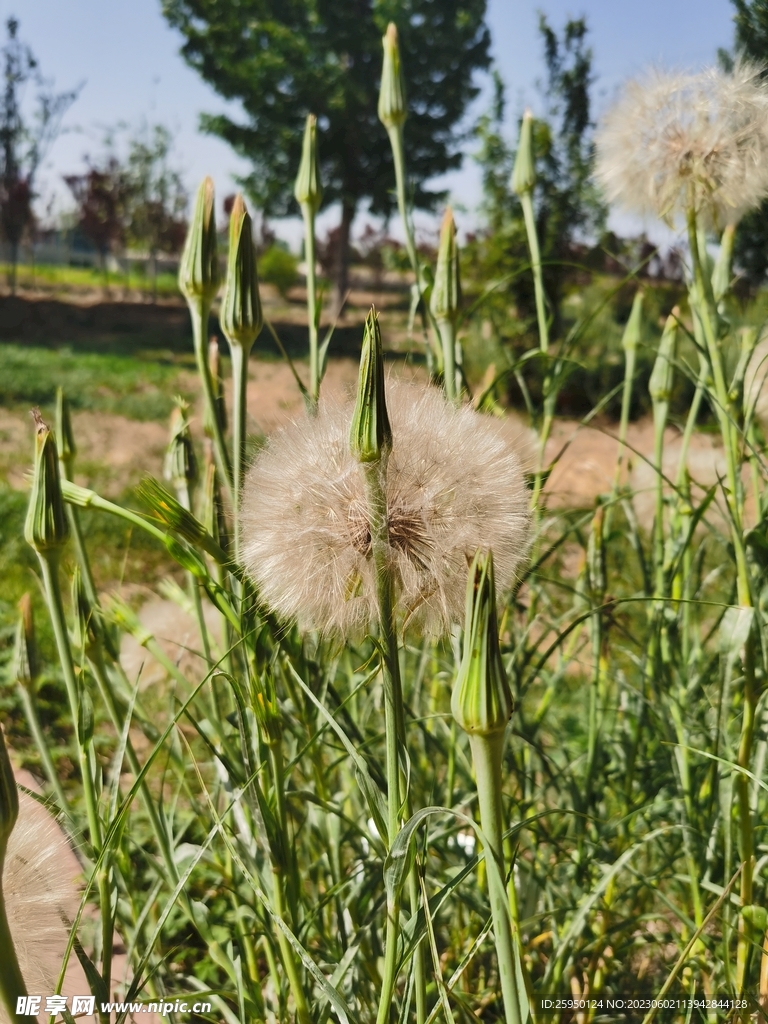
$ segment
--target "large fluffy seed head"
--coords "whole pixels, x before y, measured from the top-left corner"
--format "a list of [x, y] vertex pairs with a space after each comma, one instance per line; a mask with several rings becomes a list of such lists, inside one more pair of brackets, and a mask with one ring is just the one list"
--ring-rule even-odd
[[[439, 632], [463, 617], [468, 567], [478, 549], [493, 550], [499, 591], [509, 587], [526, 552], [529, 522], [528, 495], [518, 457], [499, 422], [466, 408], [454, 409], [435, 388], [388, 382], [387, 401], [393, 440], [387, 472], [391, 566], [396, 580], [398, 606], [407, 622], [414, 621], [430, 632]], [[375, 620], [376, 602], [363, 469], [350, 453], [348, 437], [352, 405], [324, 402], [316, 417], [303, 419], [273, 436], [254, 462], [246, 482], [241, 511], [244, 565], [256, 582], [265, 601], [281, 616], [335, 637], [355, 638]]]
[[628, 82], [620, 98], [603, 119], [597, 134], [597, 174], [609, 198], [630, 210], [644, 214], [651, 213], [671, 223], [691, 208], [716, 227], [737, 221], [745, 211], [759, 204], [768, 194], [768, 87], [755, 67], [742, 62], [729, 74], [715, 67], [696, 74], [652, 72], [641, 79]]
[[[9, 838], [2, 881], [7, 917], [22, 974], [30, 994], [49, 994], [54, 992], [67, 944], [68, 929], [64, 921], [73, 917], [78, 904], [78, 893], [71, 867], [73, 859], [63, 834], [49, 814], [29, 796], [19, 793], [19, 818]], [[0, 1022], [4, 1022], [3, 1009], [0, 1003]]]

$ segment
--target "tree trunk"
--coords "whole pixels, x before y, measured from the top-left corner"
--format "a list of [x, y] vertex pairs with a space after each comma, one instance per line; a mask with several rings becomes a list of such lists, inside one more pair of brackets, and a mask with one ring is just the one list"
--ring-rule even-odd
[[342, 218], [339, 226], [338, 245], [336, 256], [335, 281], [336, 287], [335, 315], [339, 315], [347, 295], [349, 276], [349, 248], [351, 227], [356, 211], [356, 203], [354, 199], [345, 198], [342, 205]]
[[19, 256], [19, 242], [12, 240], [10, 244], [10, 251], [9, 284], [12, 297], [16, 295], [17, 279], [17, 272]]

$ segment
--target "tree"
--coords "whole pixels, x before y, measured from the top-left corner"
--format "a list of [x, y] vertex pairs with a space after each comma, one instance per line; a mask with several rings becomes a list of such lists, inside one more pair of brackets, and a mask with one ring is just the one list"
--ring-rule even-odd
[[222, 0], [163, 0], [164, 15], [184, 35], [183, 56], [223, 97], [241, 102], [246, 119], [239, 122], [225, 115], [202, 117], [203, 130], [222, 137], [253, 164], [253, 171], [242, 183], [256, 204], [271, 216], [296, 212], [292, 191], [300, 156], [304, 121], [307, 113], [316, 113], [321, 134], [319, 142], [325, 205], [340, 202], [338, 291], [345, 293], [350, 228], [358, 207], [367, 199], [372, 213], [390, 215], [394, 174], [388, 138], [376, 115], [382, 51], [380, 39], [390, 19], [397, 23], [410, 102], [406, 142], [413, 203], [420, 208], [432, 208], [445, 194], [427, 190], [426, 180], [461, 165], [461, 134], [456, 129], [478, 89], [474, 83], [475, 72], [489, 65], [490, 34], [484, 22], [487, 0]]
[[175, 254], [181, 251], [186, 233], [186, 221], [184, 216], [188, 203], [188, 196], [179, 171], [172, 167], [170, 161], [173, 139], [168, 129], [161, 125], [155, 125], [151, 129], [146, 128], [131, 140], [122, 178], [122, 201], [126, 209], [126, 228], [128, 240], [147, 249], [152, 263], [153, 296], [156, 300], [157, 276], [157, 256], [161, 252]]
[[[10, 287], [15, 292], [19, 246], [24, 235], [33, 223], [33, 200], [35, 196], [35, 177], [48, 149], [59, 133], [63, 116], [76, 97], [80, 87], [59, 94], [52, 92], [38, 71], [38, 64], [31, 51], [18, 37], [18, 20], [10, 17], [6, 23], [7, 40], [2, 52], [5, 87], [0, 105], [0, 228], [10, 248]], [[21, 105], [22, 88], [31, 80], [37, 85], [36, 108], [32, 118], [25, 118]]]
[[[757, 208], [748, 212], [741, 220], [737, 228], [734, 243], [734, 263], [753, 287], [757, 287], [764, 282], [768, 273], [768, 199]], [[768, 61], [768, 0], [730, 0], [735, 8], [734, 21], [734, 48], [736, 56], [754, 61], [764, 67]], [[734, 54], [722, 48], [718, 55], [721, 63], [727, 70], [734, 64]]]
[[100, 167], [91, 164], [83, 174], [65, 176], [64, 180], [72, 192], [77, 204], [78, 226], [83, 233], [94, 245], [99, 255], [102, 272], [106, 275], [107, 257], [116, 245], [122, 242], [125, 236], [126, 214], [128, 203], [128, 185], [125, 173], [115, 156], [109, 156]]

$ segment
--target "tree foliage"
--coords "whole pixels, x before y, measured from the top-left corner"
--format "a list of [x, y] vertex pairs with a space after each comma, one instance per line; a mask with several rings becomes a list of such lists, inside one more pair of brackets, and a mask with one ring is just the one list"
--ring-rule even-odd
[[[1, 51], [5, 86], [0, 104], [0, 224], [3, 236], [10, 248], [11, 264], [11, 287], [14, 291], [19, 246], [25, 233], [33, 224], [33, 201], [35, 197], [35, 180], [38, 169], [48, 149], [59, 133], [63, 116], [76, 97], [80, 87], [56, 94], [41, 76], [37, 61], [30, 48], [18, 38], [18, 20], [12, 17], [6, 22], [7, 40]], [[21, 103], [23, 89], [30, 80], [38, 87], [33, 115], [25, 116]]]
[[[727, 68], [733, 64], [735, 57], [745, 58], [761, 65], [768, 63], [768, 0], [731, 0], [734, 7], [734, 53], [724, 49], [719, 50], [720, 62]], [[768, 201], [764, 201], [760, 206], [746, 214], [739, 223], [734, 241], [734, 264], [754, 288], [764, 282], [768, 273]]]
[[376, 115], [381, 57], [381, 36], [390, 20], [397, 23], [409, 96], [406, 144], [413, 203], [421, 208], [433, 207], [443, 194], [426, 189], [427, 180], [461, 165], [461, 134], [456, 128], [478, 91], [474, 73], [489, 66], [490, 34], [484, 22], [487, 0], [242, 0], [163, 0], [164, 14], [184, 37], [182, 52], [188, 63], [226, 99], [240, 101], [245, 116], [240, 120], [224, 115], [202, 117], [203, 129], [224, 139], [254, 167], [243, 183], [255, 203], [268, 214], [281, 215], [296, 211], [292, 188], [300, 157], [304, 119], [309, 112], [318, 115], [320, 156], [325, 205], [341, 202], [343, 231], [348, 235], [354, 212], [367, 199], [373, 213], [388, 215], [393, 207], [394, 172], [388, 138]]

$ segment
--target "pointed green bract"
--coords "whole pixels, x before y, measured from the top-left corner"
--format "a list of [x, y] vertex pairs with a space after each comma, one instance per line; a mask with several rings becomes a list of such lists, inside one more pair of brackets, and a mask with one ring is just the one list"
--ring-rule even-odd
[[252, 235], [252, 223], [241, 195], [237, 195], [230, 217], [229, 246], [226, 283], [220, 311], [220, 321], [222, 329], [230, 345], [239, 345], [248, 353], [264, 324], [258, 282], [255, 251]]
[[357, 396], [350, 432], [350, 447], [353, 454], [361, 463], [376, 462], [391, 449], [392, 435], [387, 411], [384, 381], [383, 352], [378, 316], [372, 307], [365, 324], [359, 372]]
[[61, 548], [69, 538], [69, 526], [65, 511], [61, 487], [59, 464], [54, 435], [42, 419], [38, 410], [33, 410], [36, 428], [36, 450], [32, 490], [25, 525], [25, 539], [39, 554]]
[[402, 73], [397, 29], [394, 23], [390, 22], [382, 41], [384, 53], [378, 107], [378, 115], [380, 120], [388, 130], [400, 127], [405, 121], [407, 114], [404, 83]]
[[635, 352], [641, 339], [642, 317], [642, 310], [643, 294], [642, 290], [638, 290], [634, 298], [632, 308], [622, 338], [622, 346], [626, 352], [631, 351]]
[[179, 267], [178, 285], [181, 291], [191, 305], [197, 305], [202, 302], [208, 306], [216, 296], [219, 285], [219, 272], [216, 241], [216, 231], [214, 205], [214, 187], [210, 177], [206, 177], [199, 187], [196, 198], [193, 216], [187, 235]]
[[533, 147], [532, 128], [533, 118], [530, 110], [526, 110], [523, 116], [514, 167], [510, 184], [513, 191], [519, 196], [532, 191], [535, 184], [535, 165], [533, 155]]
[[657, 355], [649, 381], [649, 393], [654, 403], [669, 403], [674, 376], [674, 362], [677, 339], [677, 319], [679, 312], [676, 308], [667, 319], [659, 346]]
[[33, 614], [30, 593], [25, 593], [19, 601], [19, 617], [15, 637], [14, 650], [12, 666], [12, 678], [22, 686], [29, 687], [33, 684], [38, 672], [38, 658], [35, 637]]
[[461, 291], [459, 265], [459, 253], [456, 241], [456, 227], [451, 208], [446, 209], [441, 228], [435, 278], [430, 300], [430, 310], [437, 321], [445, 320], [455, 324], [459, 316], [461, 301]]
[[317, 120], [314, 114], [308, 114], [306, 121], [302, 149], [302, 157], [294, 188], [294, 195], [299, 205], [309, 207], [312, 212], [316, 213], [320, 206], [323, 192], [320, 177], [317, 150]]
[[478, 551], [469, 572], [466, 601], [463, 655], [451, 702], [452, 713], [458, 725], [470, 735], [486, 736], [504, 732], [513, 710], [513, 701], [499, 647], [495, 586], [492, 553]]

